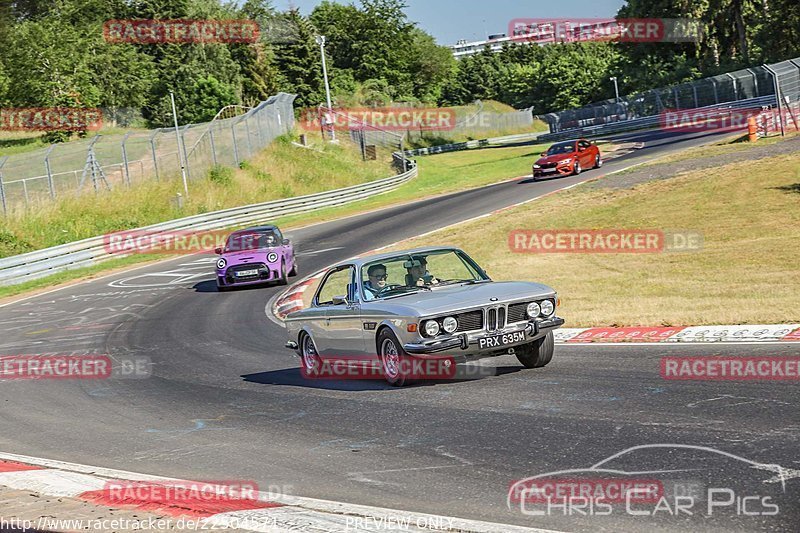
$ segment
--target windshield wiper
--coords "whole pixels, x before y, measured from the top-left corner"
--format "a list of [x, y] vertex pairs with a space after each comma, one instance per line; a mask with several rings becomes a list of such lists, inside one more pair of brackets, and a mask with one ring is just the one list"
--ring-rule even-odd
[[[399, 296], [406, 295], [412, 292], [415, 292], [419, 290], [424, 290], [431, 291], [432, 289], [426, 286], [417, 286], [413, 287], [402, 287], [396, 288], [386, 292], [386, 296]], [[399, 294], [392, 294], [396, 292], [394, 291], [399, 291]]]

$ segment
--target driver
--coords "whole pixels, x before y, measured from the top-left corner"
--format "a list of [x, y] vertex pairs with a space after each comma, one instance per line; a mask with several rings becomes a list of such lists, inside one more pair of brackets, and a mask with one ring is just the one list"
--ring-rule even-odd
[[373, 264], [368, 269], [368, 279], [363, 285], [366, 301], [375, 299], [380, 291], [384, 289], [387, 285], [387, 270], [384, 264]]
[[429, 284], [437, 284], [439, 281], [432, 277], [427, 270], [427, 259], [423, 256], [412, 256], [410, 261], [406, 262], [405, 266], [406, 266], [408, 273], [406, 276], [406, 286], [423, 286]]

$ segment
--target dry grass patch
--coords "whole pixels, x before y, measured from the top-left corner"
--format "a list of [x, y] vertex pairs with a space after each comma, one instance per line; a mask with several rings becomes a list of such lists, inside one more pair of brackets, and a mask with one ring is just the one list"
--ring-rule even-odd
[[[421, 245], [452, 244], [464, 248], [497, 279], [538, 280], [557, 288], [564, 303], [560, 311], [570, 326], [641, 325], [672, 325], [800, 322], [800, 248], [796, 247], [800, 233], [800, 177], [796, 153], [754, 162], [747, 162], [683, 174], [677, 178], [644, 184], [625, 190], [575, 188], [496, 215], [402, 244], [402, 248]], [[568, 229], [648, 229], [696, 231], [704, 235], [703, 249], [697, 252], [642, 254], [513, 254], [508, 247], [508, 234], [515, 229]]]

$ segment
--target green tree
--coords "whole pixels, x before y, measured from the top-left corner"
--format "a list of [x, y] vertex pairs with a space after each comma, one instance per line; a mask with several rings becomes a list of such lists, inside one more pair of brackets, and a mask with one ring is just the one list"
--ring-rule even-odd
[[284, 14], [286, 24], [297, 29], [297, 38], [284, 42], [276, 43], [275, 48], [275, 60], [282, 77], [285, 91], [297, 94], [296, 105], [302, 107], [314, 107], [321, 103], [324, 97], [324, 90], [322, 76], [321, 54], [318, 46], [315, 41], [317, 33], [310, 21], [301, 15], [298, 10], [294, 9]]

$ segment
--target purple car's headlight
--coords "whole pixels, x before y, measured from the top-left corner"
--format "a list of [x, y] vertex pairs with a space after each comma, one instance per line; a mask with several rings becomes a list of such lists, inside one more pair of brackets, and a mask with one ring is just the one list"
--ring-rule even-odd
[[216, 265], [219, 270], [223, 270], [227, 265], [227, 261], [223, 258], [221, 258], [217, 261]]
[[268, 262], [273, 263], [277, 262], [278, 258], [278, 254], [274, 252], [272, 252], [268, 254], [267, 257]]

